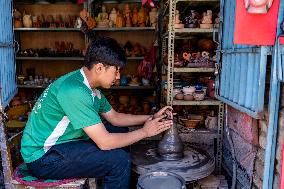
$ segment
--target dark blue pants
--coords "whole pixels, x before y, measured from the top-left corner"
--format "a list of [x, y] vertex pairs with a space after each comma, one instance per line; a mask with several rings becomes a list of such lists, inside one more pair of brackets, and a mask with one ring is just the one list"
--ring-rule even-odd
[[[131, 166], [130, 157], [127, 151], [123, 149], [117, 149], [104, 151], [99, 149], [95, 143], [91, 139], [86, 141], [80, 141], [70, 142], [53, 146], [43, 157], [33, 162], [27, 164], [28, 167], [35, 176], [39, 178], [50, 179], [79, 178], [103, 178], [103, 189], [128, 189], [130, 180]], [[109, 125], [105, 127], [111, 132], [126, 132], [128, 128], [117, 128]]]

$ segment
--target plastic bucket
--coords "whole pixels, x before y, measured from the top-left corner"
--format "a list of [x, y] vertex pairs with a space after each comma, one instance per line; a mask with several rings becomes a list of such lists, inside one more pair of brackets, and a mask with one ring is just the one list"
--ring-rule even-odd
[[138, 178], [137, 189], [186, 189], [185, 181], [181, 176], [171, 172], [150, 172], [143, 175], [142, 175]]

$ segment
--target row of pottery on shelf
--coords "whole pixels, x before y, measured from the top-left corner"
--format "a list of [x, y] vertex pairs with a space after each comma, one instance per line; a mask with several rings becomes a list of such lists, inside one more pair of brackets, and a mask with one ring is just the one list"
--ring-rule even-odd
[[147, 13], [146, 13], [143, 7], [141, 7], [138, 12], [137, 7], [133, 7], [133, 13], [130, 9], [129, 3], [124, 5], [124, 10], [122, 11], [116, 10], [114, 7], [111, 11], [110, 14], [107, 13], [106, 8], [103, 4], [102, 9], [101, 11], [96, 18], [98, 28], [119, 27], [144, 27], [149, 25], [150, 26], [155, 27], [157, 23], [157, 17], [158, 13], [156, 8], [152, 8], [148, 15]]
[[[178, 10], [176, 10], [175, 15], [175, 27], [176, 29], [187, 28], [195, 28], [199, 27], [204, 29], [208, 29], [213, 28], [213, 19], [212, 10], [208, 10], [202, 14], [202, 18], [200, 18], [198, 14], [195, 10], [191, 10], [189, 16], [188, 14], [185, 18], [184, 25], [180, 19], [180, 15]], [[218, 16], [214, 21], [215, 23], [215, 27], [219, 27], [219, 22], [220, 20]]]
[[115, 85], [118, 86], [140, 86], [142, 82], [143, 87], [144, 86], [148, 86], [150, 85], [150, 81], [144, 78], [141, 79], [135, 76], [130, 76], [122, 75], [120, 79], [116, 80]]
[[46, 15], [48, 16], [41, 15], [37, 15], [25, 14], [24, 12], [23, 17], [21, 12], [16, 9], [15, 8], [13, 15], [14, 23], [14, 27], [17, 28], [23, 27], [28, 28], [33, 28], [31, 27], [37, 28], [41, 28], [39, 27], [46, 28], [72, 28], [76, 27], [76, 20], [78, 19], [77, 16], [73, 15], [62, 15], [58, 14], [54, 17], [53, 15]]
[[186, 86], [181, 89], [183, 90], [176, 88], [173, 91], [173, 96], [176, 98], [174, 99], [181, 100], [191, 101], [193, 100], [200, 101], [204, 100], [206, 93], [207, 87], [197, 86]]

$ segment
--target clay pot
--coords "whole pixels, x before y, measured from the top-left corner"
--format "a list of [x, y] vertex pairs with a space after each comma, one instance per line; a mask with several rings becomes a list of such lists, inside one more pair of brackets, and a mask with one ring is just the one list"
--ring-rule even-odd
[[150, 103], [146, 101], [144, 101], [143, 104], [143, 112], [145, 115], [149, 114], [151, 110]]
[[179, 100], [183, 100], [184, 98], [184, 97], [183, 93], [178, 93], [175, 95], [175, 99]]
[[196, 88], [193, 86], [186, 86], [184, 87], [183, 87], [182, 91], [184, 92], [182, 93], [189, 94], [193, 94], [195, 92]]
[[183, 158], [183, 145], [182, 141], [179, 136], [176, 125], [175, 123], [178, 121], [174, 120], [174, 124], [173, 125], [170, 129], [166, 130], [162, 140], [159, 142], [158, 147], [158, 152], [162, 159], [167, 160], [178, 160], [182, 158]]
[[33, 27], [32, 26], [32, 19], [31, 15], [24, 15], [23, 18], [23, 23], [24, 27], [29, 28]]
[[127, 105], [129, 102], [129, 97], [125, 95], [121, 95], [119, 98], [119, 102], [124, 105]]
[[193, 129], [196, 128], [200, 121], [199, 119], [180, 119], [180, 120], [184, 125], [185, 127]]
[[204, 100], [205, 96], [205, 93], [202, 91], [196, 91], [193, 95], [195, 100], [199, 101]]
[[183, 99], [187, 101], [191, 101], [194, 100], [194, 96], [191, 94], [185, 94], [183, 97]]
[[17, 28], [18, 28], [22, 27], [22, 23], [21, 20], [16, 20], [15, 18], [14, 23], [14, 27]]
[[198, 42], [198, 47], [203, 50], [207, 51], [211, 51], [214, 47], [214, 42], [212, 40], [208, 39], [200, 39]]

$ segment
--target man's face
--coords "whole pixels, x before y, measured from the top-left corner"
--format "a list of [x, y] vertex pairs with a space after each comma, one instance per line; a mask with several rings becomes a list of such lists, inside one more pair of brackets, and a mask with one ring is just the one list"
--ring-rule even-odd
[[100, 86], [104, 88], [110, 88], [113, 84], [114, 86], [115, 81], [119, 79], [120, 79], [120, 68], [119, 68], [115, 66], [108, 66], [104, 65], [104, 67], [100, 75]]

